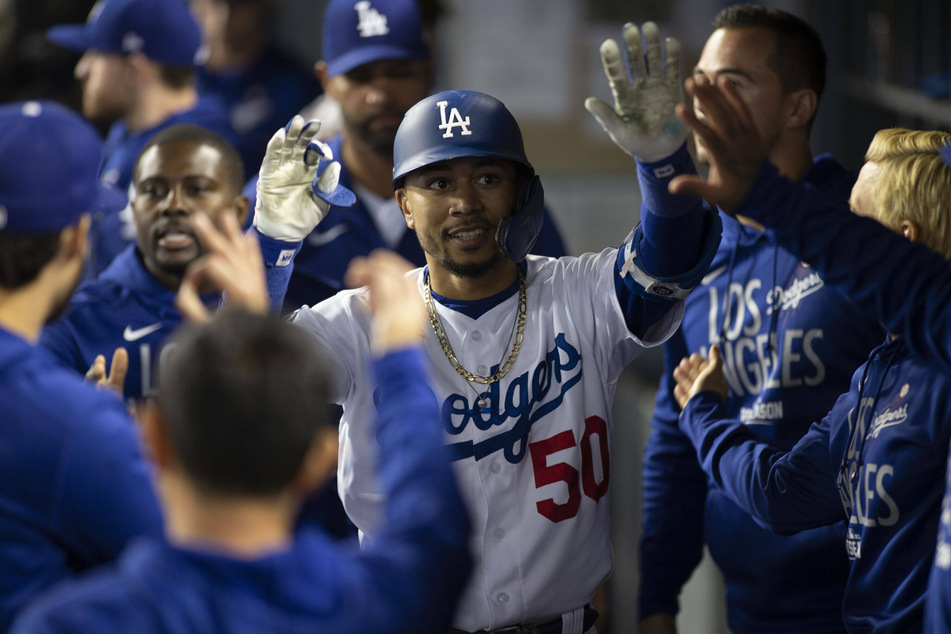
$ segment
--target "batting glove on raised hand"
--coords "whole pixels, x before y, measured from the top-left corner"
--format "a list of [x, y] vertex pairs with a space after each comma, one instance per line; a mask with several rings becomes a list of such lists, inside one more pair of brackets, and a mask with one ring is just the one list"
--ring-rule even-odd
[[[329, 146], [313, 139], [321, 127], [319, 121], [304, 122], [303, 117], [295, 116], [285, 127], [274, 134], [268, 144], [257, 182], [255, 212], [253, 225], [260, 233], [269, 237], [292, 242], [302, 241], [324, 217], [332, 205], [347, 207], [355, 205], [355, 196], [351, 191], [339, 184], [340, 164], [334, 161]], [[320, 161], [331, 161], [319, 175]]]
[[658, 27], [652, 22], [645, 22], [642, 29], [646, 48], [646, 68], [641, 41], [641, 33], [635, 24], [626, 24], [623, 32], [627, 49], [626, 53], [631, 72], [629, 77], [617, 43], [612, 39], [605, 40], [600, 49], [602, 63], [614, 96], [615, 105], [614, 109], [599, 99], [590, 96], [585, 102], [585, 106], [619, 147], [630, 155], [646, 163], [657, 162], [673, 154], [686, 141], [687, 129], [675, 115], [675, 105], [684, 102], [679, 68], [680, 44], [675, 38], [666, 38], [666, 70], [663, 67]]

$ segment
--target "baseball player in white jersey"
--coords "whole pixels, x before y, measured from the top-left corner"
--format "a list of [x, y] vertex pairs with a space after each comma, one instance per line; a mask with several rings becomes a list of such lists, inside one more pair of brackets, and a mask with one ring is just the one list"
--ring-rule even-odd
[[[512, 115], [494, 97], [470, 91], [447, 91], [422, 100], [406, 114], [395, 141], [394, 188], [407, 224], [419, 238], [429, 265], [410, 272], [429, 310], [431, 325], [425, 344], [456, 476], [474, 525], [471, 547], [477, 565], [453, 619], [454, 632], [593, 632], [597, 614], [586, 605], [612, 568], [608, 504], [612, 399], [620, 372], [643, 348], [660, 344], [679, 326], [685, 294], [701, 280], [719, 241], [719, 220], [692, 200], [666, 216], [647, 216], [618, 249], [556, 259], [526, 255], [539, 230], [543, 188], [524, 152], [520, 132]], [[663, 71], [657, 26], [645, 23], [646, 65], [638, 29], [630, 24], [624, 31], [633, 78], [629, 78], [619, 46], [609, 39], [602, 47], [602, 60], [615, 96], [615, 108], [592, 98], [585, 104], [620, 147], [637, 159], [642, 187], [664, 186], [686, 161], [685, 132], [673, 112], [681, 98], [677, 41], [667, 41], [667, 72]], [[337, 370], [336, 399], [344, 408], [340, 428], [339, 486], [346, 510], [366, 539], [372, 541], [383, 502], [374, 475], [377, 447], [371, 425], [375, 396], [367, 376], [371, 342], [365, 290], [345, 291], [317, 305], [300, 309], [291, 318], [328, 348]], [[312, 141], [317, 128], [297, 118], [272, 138], [261, 172], [255, 225], [266, 258], [272, 302], [279, 306], [293, 251], [319, 220], [339, 190], [326, 146]]]

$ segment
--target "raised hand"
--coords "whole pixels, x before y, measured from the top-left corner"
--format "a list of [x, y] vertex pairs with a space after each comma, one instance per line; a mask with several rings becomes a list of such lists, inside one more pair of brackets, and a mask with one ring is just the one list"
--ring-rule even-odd
[[409, 262], [393, 252], [381, 249], [373, 251], [368, 257], [353, 258], [347, 270], [345, 280], [350, 287], [369, 286], [369, 305], [372, 315], [372, 345], [375, 353], [381, 355], [388, 351], [419, 343], [424, 338], [424, 329], [428, 319], [427, 313], [417, 287], [416, 277], [405, 275], [413, 267]]
[[97, 355], [85, 376], [86, 380], [94, 383], [97, 388], [110, 390], [122, 396], [124, 389], [124, 383], [128, 370], [129, 358], [127, 350], [122, 347], [117, 347], [113, 354], [111, 364], [111, 371], [107, 372], [106, 360], [103, 354]]
[[666, 39], [666, 66], [663, 61], [658, 28], [653, 22], [645, 22], [642, 29], [647, 59], [645, 64], [640, 32], [635, 24], [625, 24], [624, 33], [626, 54], [631, 70], [629, 75], [617, 43], [612, 39], [605, 40], [600, 50], [603, 67], [614, 96], [615, 108], [594, 97], [589, 97], [585, 102], [585, 106], [619, 147], [632, 156], [644, 162], [657, 162], [673, 154], [686, 141], [687, 129], [675, 115], [675, 105], [684, 103], [679, 70], [680, 44], [674, 37]]
[[728, 395], [729, 391], [723, 375], [719, 345], [712, 345], [710, 350], [708, 359], [704, 359], [700, 354], [694, 353], [688, 357], [683, 358], [673, 372], [673, 377], [677, 383], [672, 392], [682, 410], [691, 397], [702, 391], [712, 391], [716, 393], [724, 400]]
[[[314, 139], [320, 127], [319, 121], [304, 122], [303, 117], [295, 116], [284, 128], [277, 131], [268, 143], [265, 156], [260, 169], [256, 192], [255, 214], [253, 224], [261, 234], [274, 238], [294, 242], [303, 240], [326, 214], [331, 205], [346, 207], [355, 204], [355, 195], [339, 184], [340, 164], [333, 161], [333, 154], [328, 145]], [[318, 174], [321, 161], [330, 161], [322, 173]]]
[[258, 242], [253, 234], [244, 235], [237, 221], [232, 215], [224, 215], [221, 220], [222, 226], [220, 230], [203, 214], [197, 214], [192, 224], [207, 253], [189, 266], [176, 297], [175, 305], [185, 318], [194, 322], [205, 322], [213, 317], [201, 300], [200, 294], [219, 291], [226, 295], [225, 308], [238, 308], [264, 315], [269, 309], [269, 299], [263, 260]]
[[722, 77], [714, 84], [704, 77], [686, 80], [686, 89], [703, 118], [698, 118], [694, 111], [681, 105], [677, 109], [677, 116], [690, 127], [705, 147], [710, 161], [710, 169], [706, 180], [696, 175], [680, 175], [671, 180], [668, 186], [670, 192], [676, 194], [691, 194], [730, 212], [742, 203], [762, 169], [767, 157], [766, 147], [755, 127], [751, 112], [738, 96], [727, 77]]

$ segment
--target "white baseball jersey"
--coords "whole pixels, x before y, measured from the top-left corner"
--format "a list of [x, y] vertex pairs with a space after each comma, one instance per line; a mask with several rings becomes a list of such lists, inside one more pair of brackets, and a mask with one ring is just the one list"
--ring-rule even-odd
[[[618, 378], [622, 370], [643, 348], [660, 344], [677, 329], [684, 310], [679, 300], [643, 341], [630, 334], [615, 293], [614, 276], [617, 249], [606, 249], [602, 253], [556, 259], [533, 256], [527, 258], [527, 319], [521, 351], [509, 372], [489, 390], [493, 411], [485, 414], [474, 404], [485, 386], [469, 384], [452, 368], [433, 330], [428, 328], [426, 346], [431, 363], [431, 382], [442, 407], [446, 443], [456, 458], [455, 472], [473, 521], [471, 548], [477, 566], [460, 601], [453, 626], [468, 631], [539, 621], [584, 606], [612, 570], [608, 494], [610, 466], [611, 407]], [[370, 540], [381, 502], [374, 477], [377, 447], [371, 422], [374, 418], [372, 384], [367, 378], [367, 360], [371, 358], [369, 322], [362, 291], [347, 291], [296, 314], [294, 322], [310, 331], [329, 352], [338, 380], [336, 398], [344, 410], [341, 422], [338, 485], [348, 515]], [[491, 375], [502, 358], [507, 358], [518, 305], [517, 292], [476, 320], [433, 302], [453, 350], [464, 368], [479, 375]], [[416, 269], [419, 292], [424, 293], [424, 270]]]

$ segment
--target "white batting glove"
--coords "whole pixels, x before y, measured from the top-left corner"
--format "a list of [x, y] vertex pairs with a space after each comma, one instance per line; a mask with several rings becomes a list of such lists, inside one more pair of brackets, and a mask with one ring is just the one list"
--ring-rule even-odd
[[338, 184], [340, 169], [339, 163], [331, 162], [318, 179], [317, 174], [320, 161], [333, 161], [333, 156], [329, 146], [314, 139], [320, 127], [319, 121], [304, 122], [303, 117], [295, 116], [287, 126], [277, 131], [269, 141], [259, 174], [253, 225], [260, 233], [269, 237], [292, 242], [302, 241], [324, 217], [331, 205], [350, 206], [356, 201], [352, 193]]
[[611, 39], [605, 40], [600, 49], [603, 67], [614, 96], [615, 108], [596, 98], [590, 96], [585, 102], [586, 109], [593, 115], [617, 146], [633, 157], [648, 163], [657, 162], [673, 154], [686, 141], [687, 129], [675, 115], [675, 105], [684, 102], [679, 68], [680, 44], [675, 38], [666, 38], [666, 71], [663, 67], [658, 27], [652, 22], [645, 22], [642, 29], [646, 48], [646, 68], [641, 41], [641, 33], [635, 24], [626, 25], [623, 32], [627, 49], [626, 53], [633, 79], [629, 77], [617, 43]]

